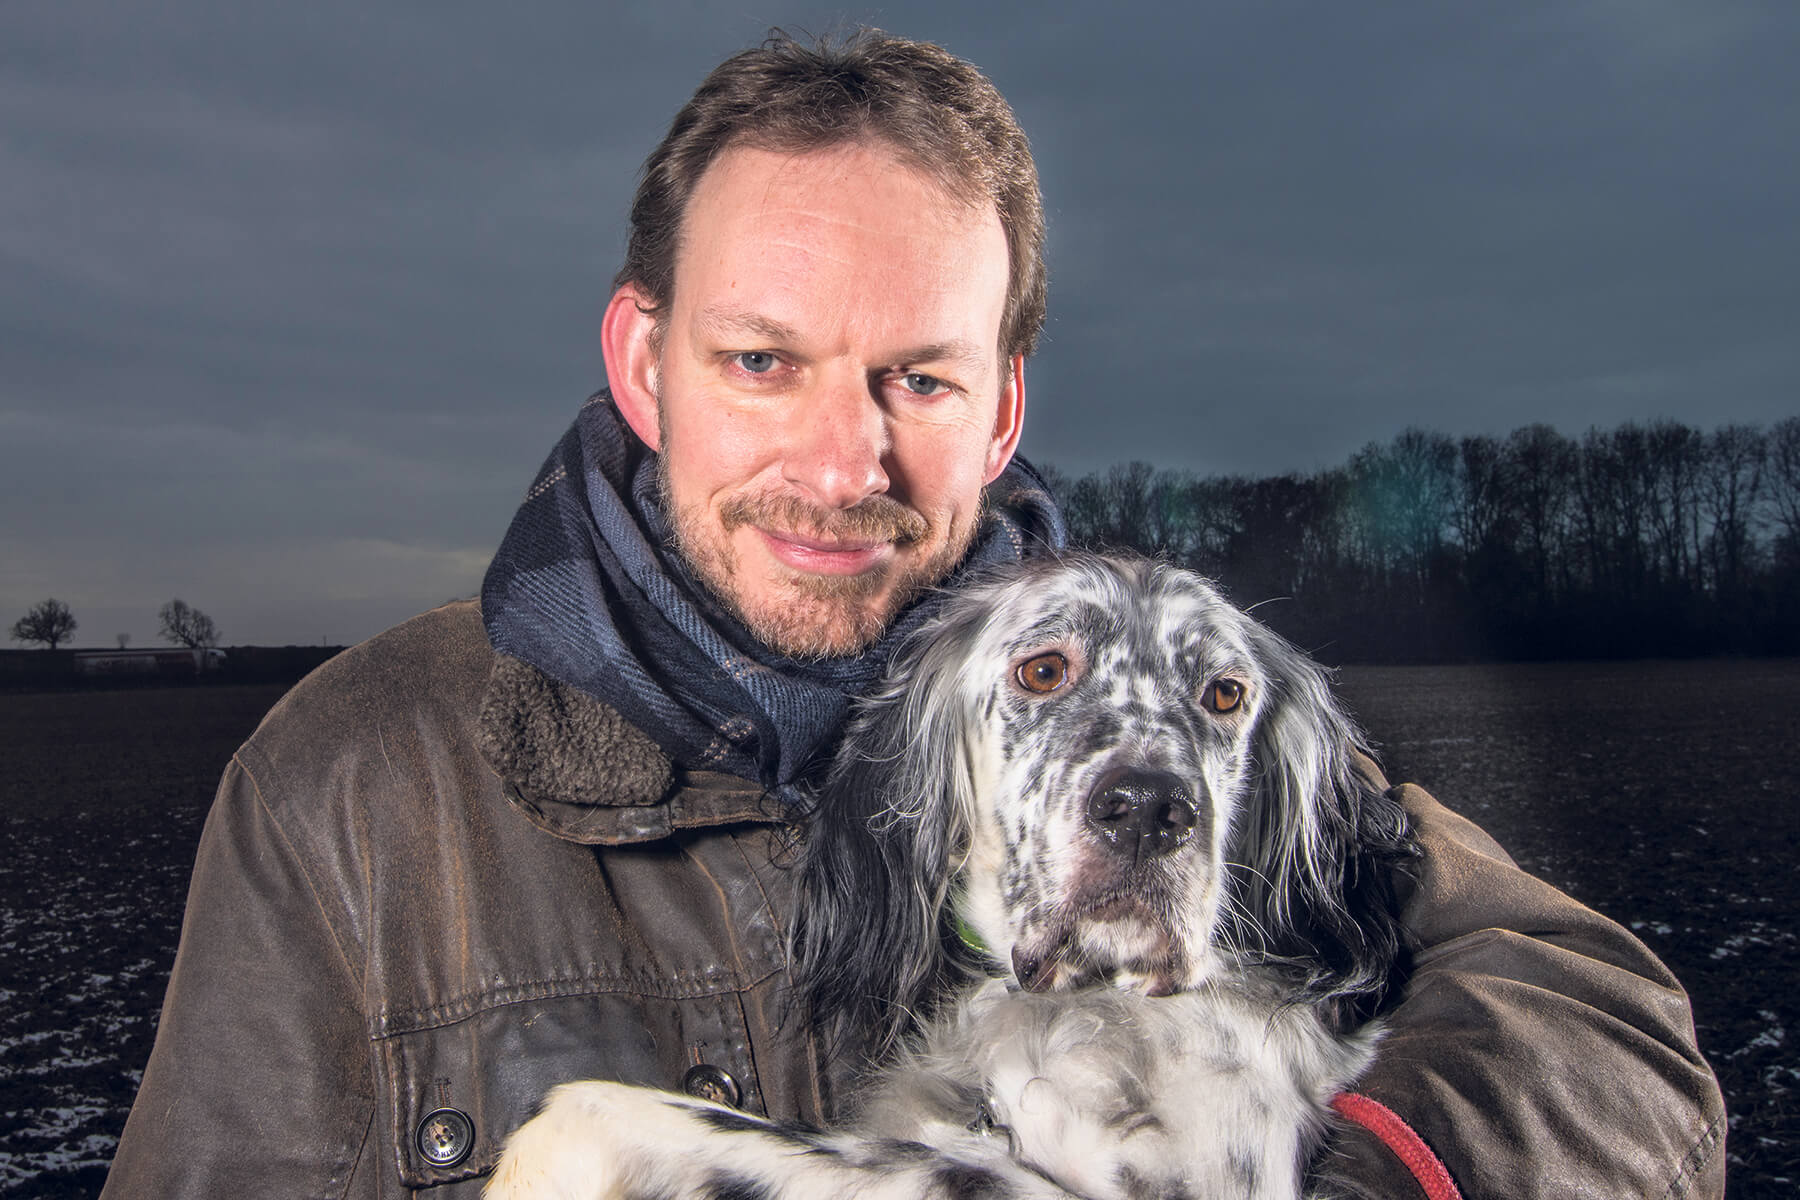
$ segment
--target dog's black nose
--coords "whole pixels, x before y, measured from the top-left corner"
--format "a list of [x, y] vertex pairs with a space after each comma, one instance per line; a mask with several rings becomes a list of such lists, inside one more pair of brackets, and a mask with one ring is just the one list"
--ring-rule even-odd
[[1160, 770], [1124, 769], [1106, 774], [1088, 799], [1087, 822], [1115, 852], [1137, 861], [1169, 853], [1188, 841], [1197, 823], [1197, 808], [1185, 785], [1176, 776]]

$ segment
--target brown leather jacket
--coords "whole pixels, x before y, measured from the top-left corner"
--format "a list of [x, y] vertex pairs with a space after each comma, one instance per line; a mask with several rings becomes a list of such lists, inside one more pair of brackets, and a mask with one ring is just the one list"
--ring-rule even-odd
[[[790, 883], [779, 862], [787, 833], [758, 790], [734, 778], [674, 770], [650, 740], [600, 704], [490, 650], [472, 601], [428, 613], [341, 655], [291, 691], [228, 766], [200, 846], [181, 943], [156, 1043], [104, 1194], [108, 1197], [476, 1195], [504, 1137], [557, 1081], [597, 1076], [704, 1093], [784, 1117], [829, 1118], [835, 1081], [806, 1036], [782, 1029], [783, 933]], [[1722, 1195], [1724, 1116], [1715, 1080], [1697, 1050], [1686, 997], [1664, 967], [1626, 931], [1520, 871], [1475, 827], [1408, 786], [1399, 790], [1427, 850], [1405, 913], [1418, 958], [1377, 1065], [1359, 1089], [1401, 1115], [1441, 1158], [1465, 1197]], [[1358, 1127], [1337, 1134], [1324, 1172], [1347, 1193], [1372, 1198], [1423, 1194], [1391, 1150]]]

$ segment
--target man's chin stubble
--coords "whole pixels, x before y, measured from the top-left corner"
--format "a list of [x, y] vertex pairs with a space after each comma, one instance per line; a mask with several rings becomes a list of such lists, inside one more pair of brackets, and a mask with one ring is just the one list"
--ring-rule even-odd
[[696, 545], [682, 534], [692, 514], [682, 514], [676, 521], [678, 551], [710, 595], [760, 642], [788, 657], [804, 661], [855, 656], [880, 639], [899, 611], [948, 573], [949, 566], [940, 571], [935, 560], [914, 570], [885, 596], [891, 577], [884, 569], [849, 575], [822, 575], [800, 572], [771, 564], [764, 576], [766, 601], [752, 609], [737, 596], [740, 570], [711, 544]]
[[896, 583], [890, 569], [879, 569], [848, 575], [810, 574], [770, 563], [763, 578], [770, 598], [754, 612], [737, 596], [740, 570], [721, 548], [687, 535], [691, 529], [703, 528], [707, 514], [671, 506], [677, 551], [712, 598], [761, 643], [790, 658], [807, 661], [856, 656], [880, 639], [900, 611], [949, 575], [967, 552], [976, 522], [951, 530], [951, 540], [929, 559], [904, 570]]
[[[658, 462], [657, 490], [674, 531], [674, 548], [712, 598], [761, 643], [792, 659], [811, 661], [858, 655], [878, 640], [901, 610], [948, 575], [968, 552], [985, 506], [985, 493], [970, 520], [959, 528], [953, 518], [947, 542], [932, 558], [906, 568], [885, 600], [875, 600], [890, 582], [891, 570], [879, 569], [848, 575], [810, 574], [770, 563], [765, 580], [773, 597], [762, 612], [753, 612], [736, 596], [739, 571], [726, 550], [690, 533], [708, 528], [713, 518], [703, 507], [678, 504], [663, 459]], [[739, 497], [727, 503], [719, 516], [720, 531], [727, 540], [735, 528], [771, 521], [778, 528], [794, 527], [837, 536], [875, 536], [903, 548], [928, 538], [932, 527], [922, 515], [887, 496], [873, 497], [855, 509], [826, 514], [790, 495]], [[662, 433], [666, 453], [669, 433]]]

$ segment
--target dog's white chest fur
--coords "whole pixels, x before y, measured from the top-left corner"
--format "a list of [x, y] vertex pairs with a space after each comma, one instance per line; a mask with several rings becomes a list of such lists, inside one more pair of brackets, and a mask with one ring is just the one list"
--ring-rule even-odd
[[1233, 986], [1155, 998], [1103, 987], [1052, 995], [1009, 991], [997, 982], [974, 992], [926, 1030], [921, 1043], [878, 1077], [851, 1125], [826, 1133], [784, 1126], [666, 1093], [602, 1082], [570, 1084], [553, 1092], [542, 1113], [514, 1136], [487, 1195], [493, 1200], [523, 1197], [767, 1196], [793, 1200], [978, 1195], [987, 1199], [1077, 1196], [1105, 1200], [1181, 1197], [1221, 1200], [1287, 1200], [1299, 1194], [1301, 1169], [1321, 1134], [1324, 1105], [1364, 1068], [1372, 1054], [1373, 1030], [1346, 1040], [1332, 1035], [1305, 1007], [1277, 1007], [1275, 997]]
[[1318, 1140], [1326, 1104], [1361, 1072], [1373, 1055], [1374, 1027], [1349, 1040], [1332, 1035], [1305, 1007], [1278, 1008], [1276, 998], [1233, 986], [1155, 998], [1103, 987], [1052, 995], [1009, 991], [996, 982], [969, 996], [957, 1011], [928, 1030], [922, 1047], [884, 1074], [857, 1125], [866, 1134], [918, 1141], [940, 1141], [952, 1127], [1008, 1142], [1015, 1156], [1067, 1191], [1090, 1197], [1292, 1197], [1299, 1193], [1300, 1169]]

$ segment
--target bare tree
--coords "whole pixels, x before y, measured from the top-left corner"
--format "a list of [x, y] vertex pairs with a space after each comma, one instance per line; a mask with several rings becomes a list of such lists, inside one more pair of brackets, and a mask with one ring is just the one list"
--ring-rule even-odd
[[1800, 553], [1800, 416], [1787, 418], [1776, 424], [1770, 432], [1768, 442], [1768, 490], [1781, 538], [1791, 552]]
[[1465, 435], [1459, 441], [1453, 521], [1464, 554], [1474, 554], [1505, 537], [1504, 520], [1506, 514], [1504, 470], [1505, 461], [1501, 443], [1491, 435]]
[[1351, 458], [1350, 467], [1356, 509], [1370, 560], [1384, 576], [1404, 577], [1415, 599], [1423, 596], [1431, 566], [1456, 515], [1458, 446], [1449, 436], [1410, 426], [1386, 445], [1371, 443]]
[[1506, 494], [1509, 510], [1522, 538], [1521, 549], [1532, 570], [1538, 600], [1549, 597], [1559, 581], [1552, 576], [1558, 567], [1565, 571], [1564, 546], [1567, 531], [1566, 520], [1579, 460], [1576, 443], [1547, 424], [1538, 423], [1515, 430], [1504, 444], [1507, 463]]
[[1103, 485], [1107, 512], [1108, 528], [1105, 536], [1109, 544], [1120, 546], [1142, 546], [1147, 550], [1152, 521], [1154, 468], [1148, 462], [1135, 461], [1110, 467]]
[[1761, 430], [1753, 425], [1729, 425], [1718, 427], [1706, 441], [1706, 467], [1699, 491], [1701, 507], [1712, 525], [1706, 548], [1713, 570], [1714, 586], [1720, 594], [1740, 594], [1748, 585], [1748, 569], [1755, 550], [1754, 540], [1768, 449]]
[[1190, 472], [1164, 470], [1157, 472], [1152, 484], [1148, 517], [1149, 527], [1146, 532], [1146, 549], [1151, 553], [1176, 562], [1186, 562], [1199, 542], [1198, 512], [1194, 503], [1194, 479]]
[[1654, 553], [1649, 534], [1649, 511], [1654, 501], [1648, 434], [1643, 426], [1629, 422], [1609, 431], [1591, 427], [1581, 443], [1579, 468], [1574, 484], [1578, 501], [1574, 518], [1586, 558], [1587, 584], [1616, 598], [1641, 592]]
[[42, 643], [52, 651], [62, 642], [68, 639], [79, 625], [67, 603], [50, 597], [34, 606], [11, 627], [11, 636], [18, 641]]
[[1093, 547], [1103, 544], [1107, 524], [1105, 495], [1099, 475], [1091, 473], [1068, 484], [1067, 489], [1059, 494], [1072, 541], [1079, 545]]
[[1697, 485], [1704, 466], [1705, 438], [1698, 430], [1671, 420], [1655, 421], [1647, 430], [1651, 502], [1649, 510], [1651, 528], [1657, 549], [1659, 568], [1666, 582], [1672, 585], [1697, 584], [1692, 568], [1697, 563], [1699, 551]]
[[1254, 479], [1238, 477], [1225, 481], [1230, 489], [1221, 502], [1229, 501], [1228, 523], [1214, 537], [1223, 544], [1219, 573], [1228, 575], [1236, 592], [1246, 603], [1297, 595], [1318, 582], [1321, 571], [1334, 561], [1342, 538], [1337, 517], [1347, 503], [1326, 475], [1303, 476], [1293, 473], [1283, 476]]
[[194, 649], [200, 649], [216, 645], [218, 638], [217, 627], [210, 617], [178, 598], [164, 605], [160, 611], [161, 635], [167, 641]]

